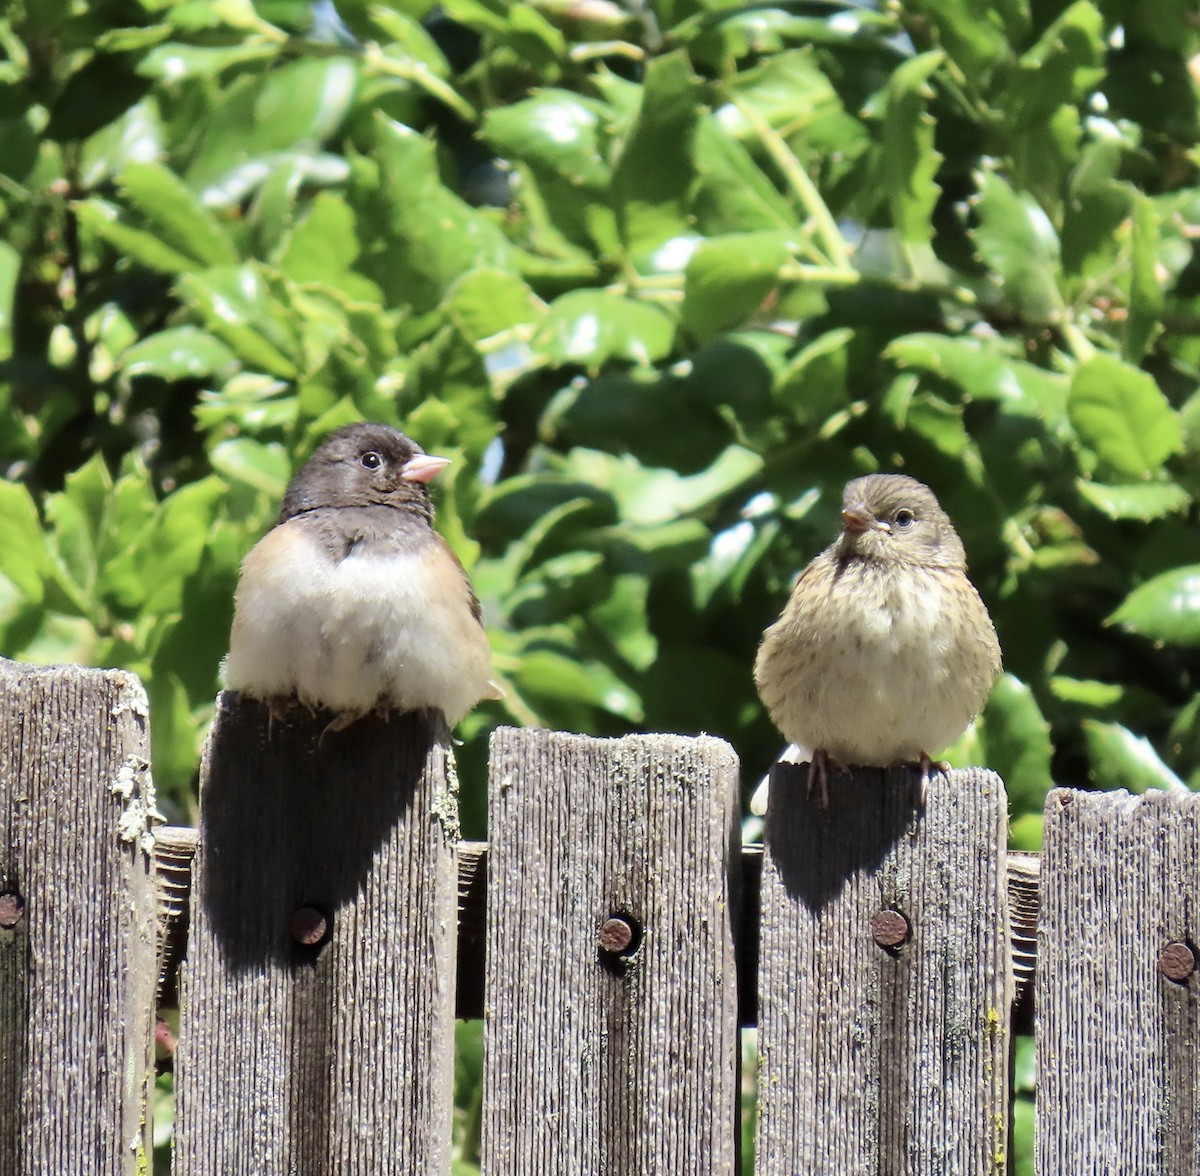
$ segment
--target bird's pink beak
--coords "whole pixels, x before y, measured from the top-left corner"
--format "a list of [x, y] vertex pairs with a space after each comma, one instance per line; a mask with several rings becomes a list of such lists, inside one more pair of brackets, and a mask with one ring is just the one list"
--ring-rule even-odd
[[844, 530], [847, 534], [854, 535], [861, 534], [876, 527], [876, 521], [872, 513], [860, 505], [844, 509], [842, 513]]
[[427, 483], [442, 470], [451, 464], [451, 460], [443, 457], [425, 454], [418, 454], [413, 457], [402, 467], [400, 475], [402, 479], [420, 483]]

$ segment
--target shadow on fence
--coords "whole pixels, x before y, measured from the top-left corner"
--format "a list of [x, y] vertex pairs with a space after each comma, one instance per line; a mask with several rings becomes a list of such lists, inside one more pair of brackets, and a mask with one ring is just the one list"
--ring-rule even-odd
[[[763, 850], [739, 846], [738, 760], [721, 740], [652, 734], [605, 741], [544, 731], [497, 730], [489, 767], [489, 846], [460, 843], [452, 756], [440, 721], [420, 715], [359, 724], [321, 742], [319, 720], [272, 723], [258, 704], [223, 695], [203, 765], [200, 831], [154, 830], [145, 699], [137, 680], [121, 672], [0, 665], [0, 820], [0, 1122], [0, 1173], [138, 1173], [148, 1166], [155, 977], [161, 1001], [180, 1000], [175, 1167], [177, 1173], [448, 1173], [455, 1015], [482, 1015], [485, 1025], [483, 1168], [486, 1173], [731, 1173], [738, 1167], [739, 1024], [757, 1020], [760, 1050], [757, 1173], [988, 1173], [1006, 1168], [1013, 981], [1029, 973], [1036, 895], [1027, 858], [1006, 855], [1006, 798], [999, 778], [978, 769], [933, 776], [923, 806], [911, 771], [865, 771], [835, 780], [828, 808], [808, 798], [803, 768], [777, 767]], [[1091, 794], [1055, 790], [1048, 798], [1037, 948], [1039, 1172], [1196, 1172], [1196, 800], [1189, 794]]]

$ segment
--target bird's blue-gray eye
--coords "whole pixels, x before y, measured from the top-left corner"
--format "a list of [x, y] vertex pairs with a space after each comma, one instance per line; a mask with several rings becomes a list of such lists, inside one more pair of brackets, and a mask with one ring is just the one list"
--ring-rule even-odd
[[915, 514], [911, 511], [906, 509], [902, 509], [896, 512], [894, 521], [896, 526], [901, 529], [906, 529], [912, 525], [915, 521]]
[[360, 462], [364, 467], [370, 470], [374, 470], [379, 468], [383, 464], [383, 460], [380, 454], [371, 451], [361, 455]]

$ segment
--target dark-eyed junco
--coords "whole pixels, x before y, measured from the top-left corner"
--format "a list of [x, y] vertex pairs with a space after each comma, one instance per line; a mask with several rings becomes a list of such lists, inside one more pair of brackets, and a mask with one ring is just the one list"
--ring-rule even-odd
[[328, 436], [288, 486], [277, 523], [243, 560], [225, 673], [230, 688], [267, 701], [276, 715], [294, 702], [335, 712], [327, 730], [340, 730], [372, 710], [438, 708], [452, 727], [481, 699], [501, 696], [489, 677], [490, 654], [478, 601], [461, 564], [432, 526], [433, 512], [426, 483], [450, 462], [427, 454], [400, 431], [377, 422], [344, 426]]
[[929, 487], [903, 474], [864, 476], [847, 484], [843, 500], [843, 532], [833, 544], [813, 559], [799, 578], [779, 620], [765, 631], [757, 656], [754, 680], [771, 717], [787, 741], [813, 749], [813, 781], [825, 797], [827, 764], [881, 766], [918, 761], [927, 782], [931, 756], [951, 745], [982, 708], [1001, 667], [1001, 653], [989, 613], [967, 575], [963, 544]]

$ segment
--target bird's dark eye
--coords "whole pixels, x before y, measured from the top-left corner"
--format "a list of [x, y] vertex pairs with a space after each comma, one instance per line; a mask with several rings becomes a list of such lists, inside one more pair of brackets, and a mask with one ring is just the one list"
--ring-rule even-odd
[[895, 525], [899, 528], [906, 529], [912, 525], [915, 521], [915, 515], [911, 510], [905, 509], [901, 509], [896, 512], [894, 519]]
[[383, 458], [378, 452], [370, 451], [361, 455], [360, 460], [361, 465], [370, 470], [378, 469], [383, 463]]

